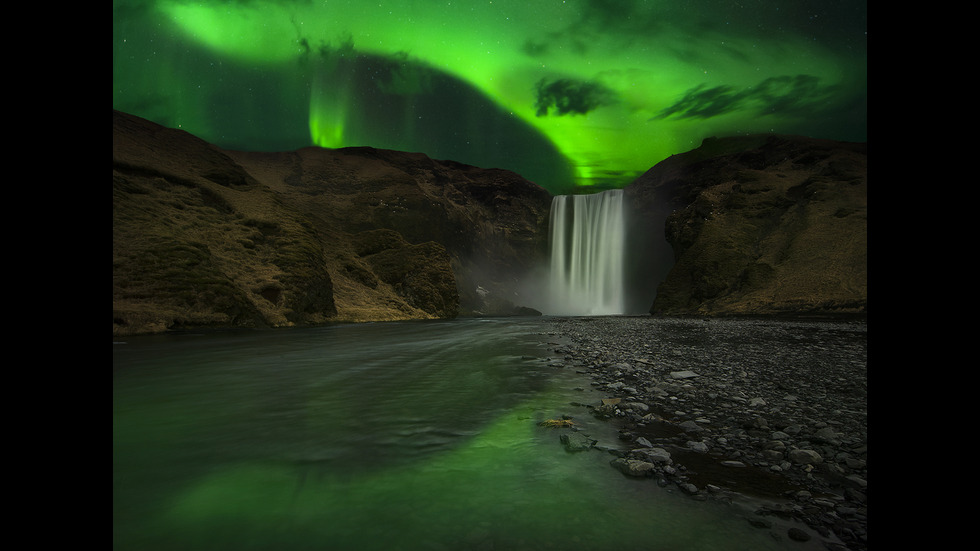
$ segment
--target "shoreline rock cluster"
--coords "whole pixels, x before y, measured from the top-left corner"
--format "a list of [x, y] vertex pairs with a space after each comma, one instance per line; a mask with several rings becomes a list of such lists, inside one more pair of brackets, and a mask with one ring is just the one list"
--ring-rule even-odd
[[[654, 477], [661, 487], [674, 487], [696, 499], [731, 499], [746, 496], [762, 501], [751, 523], [765, 527], [768, 515], [801, 522], [821, 537], [828, 549], [857, 551], [867, 548], [867, 411], [866, 322], [845, 323], [843, 333], [835, 322], [781, 326], [779, 322], [741, 323], [726, 320], [611, 317], [555, 319], [555, 331], [564, 342], [554, 351], [561, 356], [560, 366], [588, 374], [595, 389], [608, 396], [596, 404], [584, 404], [594, 416], [616, 425], [622, 446], [604, 446], [585, 436], [564, 436], [561, 441], [569, 451], [595, 446], [616, 456], [609, 464], [629, 477]], [[809, 540], [810, 533], [791, 529], [789, 539]], [[783, 341], [774, 346], [766, 341], [774, 334]]]

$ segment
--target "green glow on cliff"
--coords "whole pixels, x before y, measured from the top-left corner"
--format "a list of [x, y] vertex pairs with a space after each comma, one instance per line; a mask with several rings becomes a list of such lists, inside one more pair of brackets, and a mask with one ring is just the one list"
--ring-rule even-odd
[[[599, 11], [597, 2], [549, 0], [321, 2], [160, 0], [144, 19], [166, 38], [148, 46], [124, 27], [120, 1], [114, 4], [114, 107], [142, 116], [134, 106], [138, 94], [172, 90], [157, 108], [203, 138], [217, 142], [226, 128], [216, 128], [209, 89], [221, 88], [223, 97], [233, 93], [230, 74], [224, 81], [215, 66], [236, 67], [235, 82], [243, 74], [276, 79], [249, 108], [255, 133], [270, 133], [264, 119], [306, 105], [308, 142], [325, 147], [364, 145], [422, 151], [432, 156], [476, 164], [513, 161], [511, 169], [523, 173], [539, 145], [524, 147], [528, 160], [512, 154], [493, 157], [489, 149], [533, 137], [551, 145], [568, 165], [577, 185], [623, 185], [665, 157], [697, 147], [705, 136], [762, 132], [795, 133], [841, 139], [866, 139], [866, 47], [863, 32], [846, 47], [778, 23], [805, 17], [774, 1], [752, 14], [708, 0], [687, 3], [614, 1], [615, 12]], [[434, 126], [441, 103], [453, 117]], [[466, 140], [479, 136], [484, 141], [467, 149]], [[493, 135], [506, 125], [507, 134]], [[239, 87], [243, 95], [254, 88]]]

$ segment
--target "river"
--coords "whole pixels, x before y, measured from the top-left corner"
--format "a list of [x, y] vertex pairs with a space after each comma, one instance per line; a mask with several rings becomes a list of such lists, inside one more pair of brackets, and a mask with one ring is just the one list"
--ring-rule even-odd
[[560, 429], [541, 426], [540, 422], [570, 414], [578, 426], [600, 441], [615, 441], [616, 428], [589, 416], [579, 403], [599, 403], [586, 375], [552, 364], [557, 337], [548, 317], [356, 324], [296, 329], [188, 333], [135, 337], [113, 343], [113, 541], [116, 550], [392, 550], [443, 549], [721, 550], [816, 549], [818, 544], [780, 540], [746, 522], [747, 511], [735, 504], [699, 501], [646, 480], [629, 479], [608, 465], [613, 457], [605, 451], [566, 452], [559, 442]]

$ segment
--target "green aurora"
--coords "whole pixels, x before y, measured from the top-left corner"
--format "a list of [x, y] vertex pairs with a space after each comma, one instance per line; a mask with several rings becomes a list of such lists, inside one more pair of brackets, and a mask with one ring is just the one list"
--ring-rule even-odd
[[282, 151], [313, 145], [328, 147], [365, 146], [423, 152], [434, 158], [513, 170], [555, 193], [624, 186], [665, 157], [696, 148], [705, 137], [772, 132], [851, 141], [867, 140], [867, 1], [705, 0], [675, 1], [609, 0], [348, 1], [328, 0], [113, 0], [113, 108], [187, 131], [226, 149]]

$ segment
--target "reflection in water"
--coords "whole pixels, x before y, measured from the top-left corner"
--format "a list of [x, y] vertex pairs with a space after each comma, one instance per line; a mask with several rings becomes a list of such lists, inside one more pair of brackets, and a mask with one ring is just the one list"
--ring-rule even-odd
[[570, 413], [592, 437], [615, 447], [615, 430], [570, 402], [598, 402], [583, 375], [549, 366], [547, 318], [349, 325], [313, 329], [220, 333], [136, 338], [113, 346], [113, 455], [114, 541], [116, 549], [663, 549], [781, 549], [790, 544], [749, 525], [737, 510], [715, 503], [701, 503], [670, 492], [650, 481], [627, 479], [609, 466], [611, 455], [597, 450], [571, 454], [558, 445], [558, 430], [538, 426], [542, 420]]

